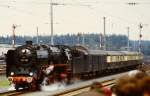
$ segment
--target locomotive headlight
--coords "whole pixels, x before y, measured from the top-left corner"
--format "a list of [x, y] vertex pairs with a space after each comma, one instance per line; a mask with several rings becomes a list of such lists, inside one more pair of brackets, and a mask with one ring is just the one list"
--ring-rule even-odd
[[54, 65], [50, 65], [49, 68], [52, 72], [54, 68]]
[[31, 76], [33, 76], [33, 73], [31, 72], [28, 74]]
[[30, 50], [28, 49], [23, 49], [20, 51], [24, 54], [28, 54], [27, 55], [31, 54]]
[[33, 78], [31, 77], [27, 77], [27, 82], [30, 83], [32, 82]]
[[50, 65], [48, 68], [46, 68], [45, 72], [46, 70], [46, 74], [50, 74], [54, 69], [54, 65]]
[[8, 77], [8, 81], [11, 81], [9, 82], [13, 81], [13, 78], [12, 77]]
[[10, 74], [11, 76], [14, 75], [14, 72], [11, 72]]

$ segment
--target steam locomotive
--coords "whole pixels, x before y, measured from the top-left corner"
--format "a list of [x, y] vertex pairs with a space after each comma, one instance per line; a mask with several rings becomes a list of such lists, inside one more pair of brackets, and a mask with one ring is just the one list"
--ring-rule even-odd
[[142, 58], [141, 54], [137, 52], [119, 51], [115, 51], [93, 50], [86, 48], [88, 47], [80, 46], [71, 46], [73, 47], [62, 45], [50, 45], [52, 46], [44, 45], [38, 45], [34, 44], [34, 46], [31, 41], [27, 41], [25, 45], [20, 46], [13, 50], [8, 50], [7, 54], [6, 55], [6, 74], [8, 78], [8, 79], [11, 83], [15, 84], [15, 88], [17, 91], [20, 87], [25, 88], [34, 89], [39, 88], [39, 85], [44, 83], [42, 82], [46, 82], [46, 84], [50, 84], [56, 82], [64, 82], [68, 83], [72, 82], [75, 78], [77, 78], [81, 79], [85, 77], [89, 77], [100, 76], [100, 74], [104, 74], [109, 71], [109, 72], [121, 70], [125, 70], [135, 68], [141, 64], [141, 60]]

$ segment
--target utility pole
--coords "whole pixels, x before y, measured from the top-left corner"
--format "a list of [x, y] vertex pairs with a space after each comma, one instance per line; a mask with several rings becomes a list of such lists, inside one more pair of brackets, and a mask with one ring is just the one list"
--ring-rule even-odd
[[129, 42], [130, 44], [129, 35], [130, 27], [127, 27], [127, 34], [128, 38], [127, 49], [129, 52], [130, 48]]
[[106, 50], [106, 17], [103, 17], [104, 23], [103, 21], [104, 25], [104, 31], [103, 29], [104, 33], [104, 38], [103, 36], [104, 40], [104, 50]]
[[36, 29], [37, 29], [37, 44], [39, 44], [39, 38], [38, 29], [38, 25]]
[[50, 18], [51, 30], [51, 42], [50, 40], [52, 46], [53, 44], [54, 46], [53, 35], [53, 2], [54, 1], [50, 0]]
[[12, 27], [12, 33], [13, 31], [12, 38], [12, 47], [15, 48], [15, 41], [16, 37], [15, 39], [15, 33], [16, 25], [13, 24]]
[[80, 31], [77, 35], [77, 45], [80, 45], [80, 38], [81, 34]]
[[139, 27], [139, 50], [138, 50], [140, 54], [141, 52], [141, 42], [142, 34], [141, 33], [143, 26], [140, 22]]
[[82, 45], [85, 45], [85, 40], [84, 33], [82, 33]]
[[100, 40], [99, 47], [101, 49], [102, 49], [103, 43], [103, 37], [102, 33], [100, 33], [99, 40]]

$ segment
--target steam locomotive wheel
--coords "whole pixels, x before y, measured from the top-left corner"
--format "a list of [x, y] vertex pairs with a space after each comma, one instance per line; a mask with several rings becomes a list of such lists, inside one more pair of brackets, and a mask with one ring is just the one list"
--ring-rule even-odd
[[34, 91], [39, 89], [39, 85], [35, 83], [30, 83], [28, 86], [28, 87], [30, 91]]
[[18, 92], [19, 88], [19, 85], [17, 84], [16, 83], [15, 88]]
[[17, 84], [16, 83], [15, 88], [18, 92], [19, 88], [26, 89], [27, 88], [27, 84]]

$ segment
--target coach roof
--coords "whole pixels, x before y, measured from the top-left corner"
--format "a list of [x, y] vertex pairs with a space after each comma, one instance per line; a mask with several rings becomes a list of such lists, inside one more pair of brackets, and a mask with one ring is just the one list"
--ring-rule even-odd
[[125, 53], [121, 51], [107, 51], [107, 54], [110, 55], [125, 55]]
[[101, 50], [88, 50], [88, 54], [91, 55], [107, 55], [107, 51]]

